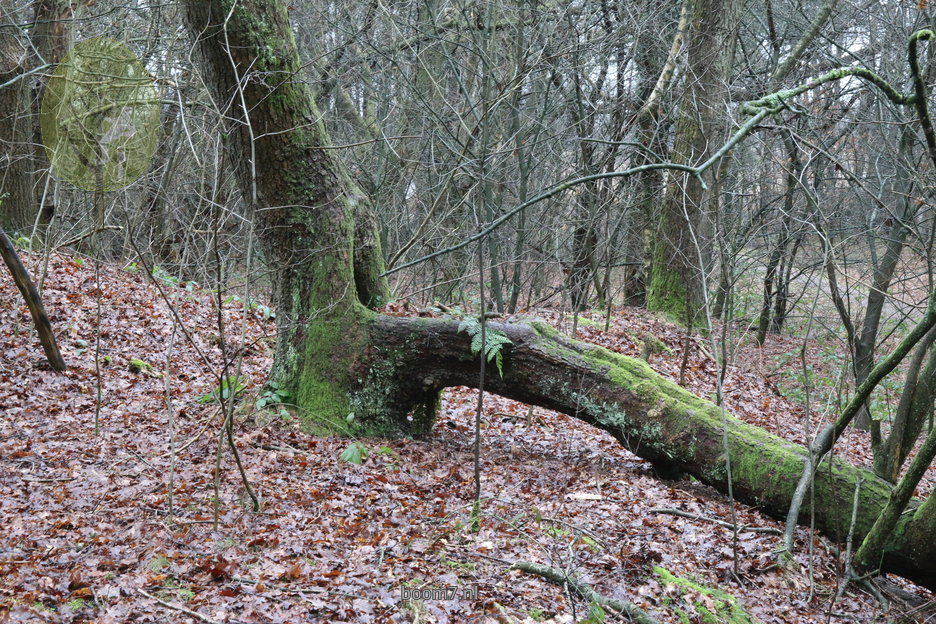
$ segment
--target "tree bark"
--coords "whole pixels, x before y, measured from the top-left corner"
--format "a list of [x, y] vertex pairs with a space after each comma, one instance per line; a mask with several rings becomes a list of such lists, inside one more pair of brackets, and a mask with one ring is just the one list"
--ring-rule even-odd
[[[676, 136], [672, 157], [675, 162], [698, 163], [706, 160], [714, 151], [712, 147], [720, 144], [725, 133], [724, 110], [728, 101], [728, 88], [743, 3], [738, 0], [687, 0], [690, 27], [687, 37], [687, 87], [682, 99], [676, 125]], [[699, 266], [700, 255], [705, 255], [705, 250], [696, 247], [703, 242], [702, 223], [703, 215], [714, 213], [718, 205], [717, 186], [712, 179], [713, 173], [707, 173], [709, 190], [705, 190], [698, 178], [689, 175], [669, 185], [661, 207], [653, 248], [647, 299], [648, 308], [668, 314], [679, 322], [693, 318], [701, 303], [702, 292], [700, 274], [706, 267]]]
[[57, 371], [65, 371], [67, 366], [58, 348], [52, 328], [39, 293], [25, 268], [22, 264], [13, 245], [2, 228], [0, 226], [0, 256], [10, 271], [16, 285], [28, 306], [41, 344], [51, 367]]
[[[0, 88], [0, 197], [7, 196], [0, 211], [0, 225], [13, 232], [28, 236], [34, 213], [32, 162], [32, 150], [31, 146], [33, 125], [30, 104], [30, 79], [22, 79]], [[6, 83], [28, 70], [30, 56], [19, 27], [12, 25], [2, 25], [0, 29], [0, 84]]]

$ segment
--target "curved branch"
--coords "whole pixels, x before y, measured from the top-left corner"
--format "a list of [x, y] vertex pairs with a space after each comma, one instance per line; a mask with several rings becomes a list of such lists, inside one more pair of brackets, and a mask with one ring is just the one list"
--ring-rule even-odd
[[592, 181], [611, 178], [624, 177], [651, 170], [669, 169], [683, 171], [699, 177], [704, 169], [675, 163], [654, 163], [635, 167], [626, 170], [600, 173], [576, 178], [555, 186], [522, 203], [495, 220], [475, 234], [452, 246], [428, 254], [414, 260], [389, 269], [380, 275], [383, 277], [433, 258], [459, 250], [487, 236], [514, 216], [523, 210], [535, 204], [550, 198], [577, 185]]
[[785, 79], [811, 42], [813, 41], [830, 17], [839, 0], [826, 0], [807, 30], [796, 43], [790, 53], [781, 60], [768, 80], [768, 91], [773, 91]]
[[924, 29], [916, 32], [909, 38], [909, 62], [914, 83], [914, 99], [913, 103], [922, 126], [928, 149], [928, 154], [935, 167], [936, 165], [936, 137], [928, 107], [925, 81], [919, 65], [917, 43], [922, 40], [930, 40], [934, 38], [933, 30]]
[[776, 112], [787, 107], [786, 101], [790, 99], [828, 83], [837, 81], [849, 77], [856, 77], [865, 80], [878, 88], [889, 100], [898, 105], [904, 106], [913, 104], [915, 100], [915, 94], [907, 95], [901, 94], [887, 81], [869, 69], [858, 67], [848, 67], [835, 69], [809, 80], [805, 83], [794, 88], [777, 91], [742, 105], [742, 110], [749, 114], [755, 114], [758, 110], [767, 109]]

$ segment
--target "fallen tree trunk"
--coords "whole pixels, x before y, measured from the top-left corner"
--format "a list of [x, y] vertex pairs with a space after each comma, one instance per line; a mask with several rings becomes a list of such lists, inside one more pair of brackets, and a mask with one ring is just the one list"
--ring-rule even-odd
[[[563, 412], [606, 431], [633, 453], [657, 464], [681, 470], [725, 492], [727, 486], [722, 439], [723, 419], [719, 407], [692, 394], [652, 370], [645, 362], [565, 337], [543, 323], [489, 323], [490, 330], [504, 333], [513, 343], [505, 346], [502, 378], [494, 371], [485, 381], [486, 388], [505, 397]], [[364, 382], [352, 401], [366, 410], [369, 395], [395, 399], [384, 426], [390, 432], [424, 433], [431, 424], [431, 408], [440, 389], [456, 385], [477, 386], [479, 358], [471, 352], [469, 335], [458, 332], [457, 321], [377, 316], [370, 322], [370, 356], [360, 362], [356, 375]], [[808, 454], [805, 449], [726, 414], [734, 497], [778, 519], [784, 518]], [[891, 485], [870, 472], [833, 457], [822, 464], [815, 479], [817, 507], [814, 511], [817, 528], [834, 539], [844, 540], [851, 524], [851, 503], [857, 480], [862, 480], [854, 540], [858, 541], [868, 532], [891, 494]], [[915, 527], [912, 514], [905, 514], [885, 550], [882, 570], [899, 574], [931, 589], [936, 589], [936, 543], [922, 516]], [[405, 416], [415, 406], [424, 406], [413, 419]], [[801, 520], [808, 520], [809, 508], [805, 508]]]

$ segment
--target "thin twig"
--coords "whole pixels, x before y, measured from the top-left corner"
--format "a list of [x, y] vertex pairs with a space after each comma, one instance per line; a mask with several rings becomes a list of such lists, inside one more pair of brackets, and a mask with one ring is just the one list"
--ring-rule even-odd
[[656, 508], [648, 510], [648, 513], [655, 514], [665, 514], [674, 515], [687, 518], [709, 522], [725, 528], [734, 529], [736, 526], [738, 532], [764, 533], [778, 535], [783, 535], [782, 531], [778, 529], [770, 527], [753, 527], [745, 525], [737, 525], [715, 518], [671, 508]]
[[197, 612], [178, 605], [173, 604], [151, 595], [141, 588], [137, 588], [137, 592], [146, 597], [153, 600], [169, 609], [181, 612], [209, 624], [221, 624], [221, 622], [211, 619]]

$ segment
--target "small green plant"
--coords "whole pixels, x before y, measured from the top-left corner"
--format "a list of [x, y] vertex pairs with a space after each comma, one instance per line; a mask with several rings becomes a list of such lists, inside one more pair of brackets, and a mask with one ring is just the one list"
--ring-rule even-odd
[[530, 618], [537, 622], [542, 622], [546, 617], [546, 613], [543, 609], [534, 607], [529, 609], [528, 612]]
[[159, 572], [169, 565], [169, 559], [164, 555], [160, 555], [150, 560], [147, 564], [147, 568], [151, 571], [155, 573]]
[[86, 604], [85, 600], [81, 598], [76, 598], [66, 603], [66, 607], [67, 607], [73, 611], [77, 611], [83, 608]]
[[280, 388], [278, 384], [274, 381], [268, 381], [266, 388], [256, 400], [254, 404], [256, 410], [260, 410], [267, 409], [274, 410], [281, 419], [288, 422], [292, 419], [291, 415], [284, 405], [290, 404], [291, 395], [287, 390]]
[[605, 612], [599, 604], [593, 601], [589, 605], [589, 610], [587, 616], [582, 620], [580, 624], [604, 624], [605, 620]]
[[561, 538], [570, 536], [573, 532], [569, 529], [558, 525], [551, 524], [544, 528], [544, 532], [554, 537]]
[[221, 379], [220, 388], [216, 388], [198, 398], [198, 402], [204, 404], [210, 403], [214, 401], [225, 400], [238, 396], [245, 388], [247, 379], [242, 376], [238, 377], [231, 376]]
[[73, 264], [80, 267], [84, 265], [84, 263], [83, 259], [79, 257], [75, 257], [74, 259], [73, 257]]
[[22, 250], [28, 251], [31, 250], [31, 241], [29, 237], [19, 234], [15, 234], [12, 239], [14, 246]]
[[256, 409], [263, 409], [269, 406], [283, 404], [287, 404], [292, 395], [286, 390], [280, 388], [278, 383], [270, 380], [267, 384], [266, 389], [255, 402]]
[[32, 605], [34, 610], [40, 612], [55, 613], [55, 607], [47, 605], [42, 602], [37, 600]]
[[592, 538], [587, 535], [582, 534], [579, 539], [594, 553], [599, 553], [602, 549], [601, 545]]
[[483, 351], [488, 362], [492, 362], [496, 365], [499, 375], [503, 379], [503, 357], [502, 352], [504, 345], [512, 344], [511, 340], [503, 333], [486, 326], [484, 333], [484, 342], [482, 346], [482, 328], [481, 323], [476, 317], [466, 317], [459, 323], [458, 332], [466, 331], [471, 338], [471, 349], [473, 354], [477, 355]]
[[161, 282], [165, 285], [175, 287], [179, 285], [181, 280], [177, 277], [172, 275], [162, 268], [157, 265], [154, 265], [151, 273], [153, 278]]
[[123, 270], [131, 274], [135, 274], [139, 272], [139, 265], [135, 262], [130, 262], [125, 266]]
[[365, 462], [369, 454], [369, 450], [361, 441], [354, 441], [340, 454], [340, 459], [350, 463], [359, 465]]
[[385, 461], [385, 465], [392, 471], [399, 470], [401, 461], [398, 453], [390, 447], [382, 446], [377, 449], [376, 453], [386, 458]]
[[195, 594], [189, 587], [184, 587], [179, 589], [178, 593], [179, 597], [186, 601], [190, 601], [194, 598]]
[[162, 600], [171, 600], [177, 598], [187, 602], [193, 599], [195, 595], [193, 590], [189, 587], [182, 585], [180, 581], [172, 578], [164, 580], [164, 586], [157, 594]]

